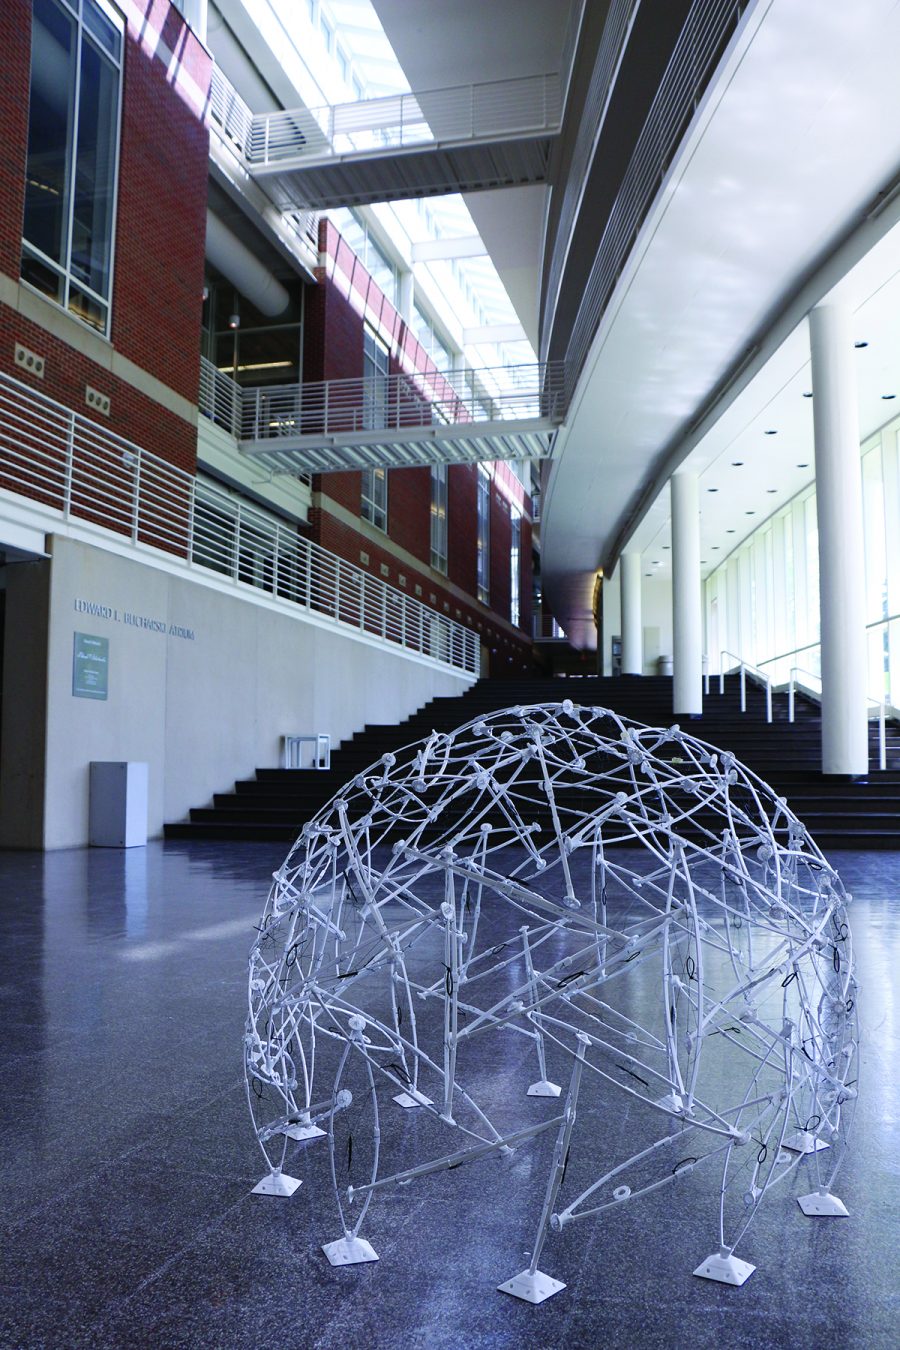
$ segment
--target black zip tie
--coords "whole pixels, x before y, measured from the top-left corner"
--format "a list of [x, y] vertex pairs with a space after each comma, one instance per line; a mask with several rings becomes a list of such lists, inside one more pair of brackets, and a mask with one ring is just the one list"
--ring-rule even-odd
[[841, 960], [840, 953], [836, 945], [833, 945], [833, 967], [836, 973], [839, 973], [841, 968]]
[[809, 1117], [804, 1128], [804, 1132], [809, 1133], [818, 1128], [821, 1123], [821, 1117], [819, 1114], [815, 1114]]
[[391, 1062], [385, 1065], [385, 1070], [392, 1073], [404, 1084], [409, 1085], [412, 1080], [407, 1070], [401, 1065], [395, 1062]]
[[669, 1008], [670, 1023], [674, 1028], [676, 1019], [676, 1010], [674, 1004], [671, 1004]]
[[688, 1156], [676, 1163], [672, 1169], [672, 1174], [677, 1175], [681, 1169], [689, 1165], [695, 1164], [700, 1160], [696, 1157], [692, 1156]]
[[564, 1184], [570, 1155], [570, 1147], [567, 1148], [560, 1179], [560, 1188]]
[[801, 1043], [801, 1051], [810, 1062], [813, 1062], [813, 1056], [807, 1051], [806, 1046], [809, 1040], [814, 1040], [814, 1038], [806, 1038]]
[[768, 1154], [768, 1148], [764, 1141], [761, 1145], [757, 1154], [757, 1163], [760, 1167], [765, 1161]]
[[852, 997], [850, 997], [846, 1000], [845, 1009], [848, 1014], [852, 1011], [855, 1005]]
[[685, 961], [684, 969], [689, 981], [692, 981], [696, 979], [695, 970], [696, 969], [694, 959], [690, 956], [688, 956]]
[[260, 1100], [262, 1099], [264, 1090], [261, 1081], [255, 1076], [251, 1078], [251, 1088], [255, 1096]]
[[346, 972], [338, 972], [336, 976], [337, 979], [342, 980], [350, 978], [358, 974], [358, 970], [354, 969]]
[[781, 988], [787, 988], [793, 980], [798, 979], [798, 973], [795, 969], [791, 974], [786, 977], [782, 982]]
[[649, 1089], [649, 1083], [639, 1075], [626, 1067], [625, 1065], [616, 1064], [616, 1067], [641, 1083]]
[[286, 954], [284, 963], [287, 969], [291, 969], [295, 963], [297, 958], [297, 950], [299, 943], [295, 942], [288, 950]]
[[397, 1006], [397, 1024], [398, 1028], [402, 1025], [403, 1021], [403, 1011], [402, 1004], [398, 1003]]
[[351, 880], [347, 869], [345, 868], [342, 873], [346, 883], [352, 902], [356, 907], [360, 907], [360, 901], [357, 895]]
[[836, 935], [834, 941], [839, 942], [846, 941], [849, 935], [849, 928], [847, 922], [835, 923], [833, 915], [832, 921], [834, 925]]
[[563, 977], [558, 983], [557, 988], [561, 988], [567, 984], [579, 978], [585, 974], [585, 970], [580, 970]]
[[445, 966], [445, 985], [447, 996], [452, 998], [454, 990], [452, 971], [449, 966]]

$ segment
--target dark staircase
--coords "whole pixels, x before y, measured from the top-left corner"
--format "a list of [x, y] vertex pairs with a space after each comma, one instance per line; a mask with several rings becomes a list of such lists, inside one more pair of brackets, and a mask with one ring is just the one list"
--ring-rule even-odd
[[[512, 706], [569, 699], [578, 704], [606, 707], [635, 721], [657, 726], [672, 725], [672, 682], [670, 677], [565, 679], [527, 678], [481, 680], [461, 696], [435, 698], [399, 725], [370, 724], [332, 753], [330, 770], [256, 769], [255, 778], [236, 782], [234, 793], [216, 793], [211, 807], [191, 809], [190, 820], [166, 825], [166, 839], [293, 841], [301, 828], [344, 784], [385, 755], [426, 737], [432, 730], [448, 731], [487, 713]], [[820, 773], [820, 717], [818, 705], [798, 695], [793, 725], [787, 722], [787, 696], [773, 696], [773, 723], [766, 724], [764, 692], [748, 683], [746, 714], [740, 711], [738, 677], [727, 677], [722, 696], [715, 680], [704, 700], [703, 717], [685, 722], [683, 730], [721, 749], [730, 750], [787, 801], [822, 849], [900, 849], [900, 727], [887, 724], [887, 771], [878, 771], [877, 723], [870, 726], [870, 773], [865, 779], [828, 778]]]

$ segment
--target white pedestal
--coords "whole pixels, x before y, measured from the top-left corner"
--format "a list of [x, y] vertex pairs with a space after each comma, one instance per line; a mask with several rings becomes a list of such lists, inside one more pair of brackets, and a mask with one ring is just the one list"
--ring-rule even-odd
[[525, 1270], [520, 1274], [497, 1286], [498, 1290], [533, 1304], [541, 1303], [566, 1287], [564, 1283], [539, 1271], [532, 1272]]
[[330, 1263], [335, 1266], [373, 1262], [379, 1259], [377, 1254], [367, 1240], [357, 1237], [344, 1237], [328, 1244], [323, 1244], [322, 1249]]
[[125, 848], [146, 845], [148, 826], [148, 764], [144, 762], [95, 762], [90, 763], [89, 841], [91, 846]]

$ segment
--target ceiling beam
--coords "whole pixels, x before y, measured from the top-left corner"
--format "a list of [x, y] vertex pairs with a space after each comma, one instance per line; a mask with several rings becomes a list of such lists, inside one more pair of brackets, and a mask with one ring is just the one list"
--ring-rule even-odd
[[433, 261], [486, 256], [488, 250], [478, 234], [467, 236], [447, 237], [413, 243], [411, 250], [411, 259], [413, 263], [424, 263]]

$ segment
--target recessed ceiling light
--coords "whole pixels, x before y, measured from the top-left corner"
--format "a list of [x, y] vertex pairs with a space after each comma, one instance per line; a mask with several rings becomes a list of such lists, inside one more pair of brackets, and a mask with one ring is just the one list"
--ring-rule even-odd
[[701, 559], [701, 566], [707, 564], [707, 560], [705, 560]]
[[711, 547], [713, 551], [718, 551], [720, 548], [720, 546], [716, 545]]
[[715, 493], [718, 492], [718, 488], [712, 487], [711, 487], [706, 490], [711, 493]]
[[650, 573], [645, 573], [645, 576], [648, 577], [652, 577], [652, 572]]
[[736, 530], [732, 529], [727, 529], [726, 532], [728, 534], [734, 534]]
[[653, 560], [653, 566], [657, 566], [661, 565], [661, 561], [659, 560]]
[[884, 394], [880, 397], [886, 401], [895, 399], [896, 395], [892, 393], [890, 394]]
[[741, 467], [744, 465], [744, 461], [732, 461], [732, 467]]
[[806, 399], [813, 399], [813, 391], [805, 391], [802, 396]]
[[801, 462], [797, 464], [798, 468], [804, 469], [810, 466], [808, 462]]
[[664, 545], [661, 547], [665, 550], [669, 550], [670, 549], [670, 545]]
[[757, 513], [753, 510], [747, 510], [745, 513], [746, 515], [751, 516], [755, 515]]
[[771, 488], [766, 491], [770, 494], [775, 494], [777, 493], [778, 489]]
[[868, 347], [868, 341], [862, 340], [854, 343], [855, 349], [862, 349]]
[[768, 436], [773, 436], [778, 434], [777, 429], [766, 429], [763, 433]]

